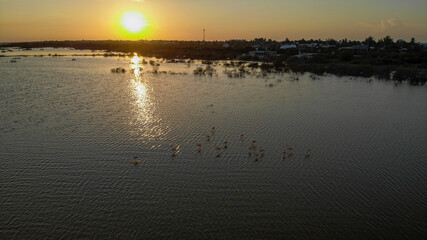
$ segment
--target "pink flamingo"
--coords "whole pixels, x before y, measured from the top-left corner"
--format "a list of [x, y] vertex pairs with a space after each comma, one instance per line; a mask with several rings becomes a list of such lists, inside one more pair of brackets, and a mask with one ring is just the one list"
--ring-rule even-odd
[[256, 147], [254, 144], [257, 142], [254, 140], [251, 142], [250, 148], [253, 149], [257, 148]]
[[227, 149], [228, 147], [227, 148], [228, 141], [225, 140], [223, 144], [224, 144], [224, 148]]
[[287, 149], [290, 151], [288, 155], [289, 157], [293, 156], [293, 147], [292, 149], [291, 147]]
[[305, 158], [309, 158], [311, 156], [310, 151], [310, 149], [307, 149], [305, 156]]
[[136, 165], [140, 163], [142, 161], [138, 160], [138, 156], [134, 156], [134, 158], [132, 162], [135, 166]]
[[178, 148], [179, 147], [174, 147], [176, 148], [172, 148], [171, 151], [173, 151], [172, 156], [173, 157], [174, 157], [179, 153]]
[[263, 158], [264, 156], [265, 149], [264, 151], [264, 149], [260, 149], [259, 151], [260, 153], [260, 157]]
[[241, 134], [240, 135], [240, 141], [243, 141], [244, 139], [245, 134], [243, 133]]
[[221, 157], [221, 147], [216, 146], [218, 147], [216, 147], [217, 153], [216, 157], [218, 158]]

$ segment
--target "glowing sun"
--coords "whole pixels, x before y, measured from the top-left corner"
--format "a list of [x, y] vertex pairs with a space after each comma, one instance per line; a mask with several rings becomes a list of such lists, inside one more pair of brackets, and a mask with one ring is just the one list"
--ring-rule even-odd
[[140, 13], [135, 11], [128, 11], [130, 12], [125, 12], [122, 17], [121, 22], [125, 29], [133, 33], [136, 33], [142, 31], [145, 27], [149, 25], [146, 20], [144, 16]]

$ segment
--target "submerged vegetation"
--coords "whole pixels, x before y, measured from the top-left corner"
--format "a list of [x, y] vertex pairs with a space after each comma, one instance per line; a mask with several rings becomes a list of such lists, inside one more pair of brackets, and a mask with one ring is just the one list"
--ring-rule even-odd
[[155, 62], [156, 61], [150, 60], [149, 63], [152, 67], [153, 74], [154, 73], [158, 73], [159, 68], [160, 66], [160, 64]]
[[199, 75], [199, 76], [203, 75], [212, 76], [216, 75], [216, 69], [209, 64], [204, 68], [202, 67], [198, 67], [193, 71], [194, 75]]
[[126, 71], [126, 69], [119, 67], [111, 69], [111, 72], [114, 73], [125, 73]]

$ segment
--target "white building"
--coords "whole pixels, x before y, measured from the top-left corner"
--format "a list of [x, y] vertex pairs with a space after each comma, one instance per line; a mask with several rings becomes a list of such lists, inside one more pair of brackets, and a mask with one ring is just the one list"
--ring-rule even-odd
[[324, 44], [320, 45], [322, 48], [336, 48], [336, 45], [333, 45]]
[[318, 46], [317, 43], [310, 43], [308, 44], [298, 44], [302, 47], [311, 48], [316, 48]]
[[291, 49], [296, 48], [298, 47], [294, 44], [287, 44], [283, 45], [279, 48], [282, 49]]

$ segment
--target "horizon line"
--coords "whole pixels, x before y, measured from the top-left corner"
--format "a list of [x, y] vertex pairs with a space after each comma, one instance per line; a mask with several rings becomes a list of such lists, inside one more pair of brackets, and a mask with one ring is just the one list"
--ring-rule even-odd
[[[256, 39], [264, 39], [268, 41], [284, 42], [287, 39], [290, 41], [299, 41], [303, 40], [308, 41], [319, 41], [317, 40], [324, 41], [332, 40], [339, 41], [343, 40], [352, 41], [357, 41], [362, 42], [365, 40], [357, 40], [345, 38], [338, 39], [332, 38], [320, 38], [316, 39], [312, 38], [308, 39], [309, 38], [291, 39], [287, 38], [280, 40], [271, 39], [263, 37], [259, 37], [251, 39], [237, 38], [223, 40], [178, 40], [174, 39], [174, 40], [170, 39], [166, 40], [167, 39], [99, 39], [95, 40], [95, 39], [63, 40], [41, 40], [19, 41], [1, 41], [0, 44], [19, 43], [47, 42], [62, 42], [93, 41], [131, 41], [135, 42], [142, 41], [155, 41], [186, 42], [216, 42], [239, 41], [252, 41]], [[380, 40], [388, 36], [395, 40], [406, 40], [402, 38], [396, 38], [396, 39], [389, 35], [383, 36], [385, 37], [374, 39], [375, 40]], [[425, 42], [419, 41], [414, 37], [416, 43], [423, 43]], [[364, 38], [368, 38], [373, 36], [368, 36]], [[409, 42], [410, 40], [413, 38], [409, 38]]]

